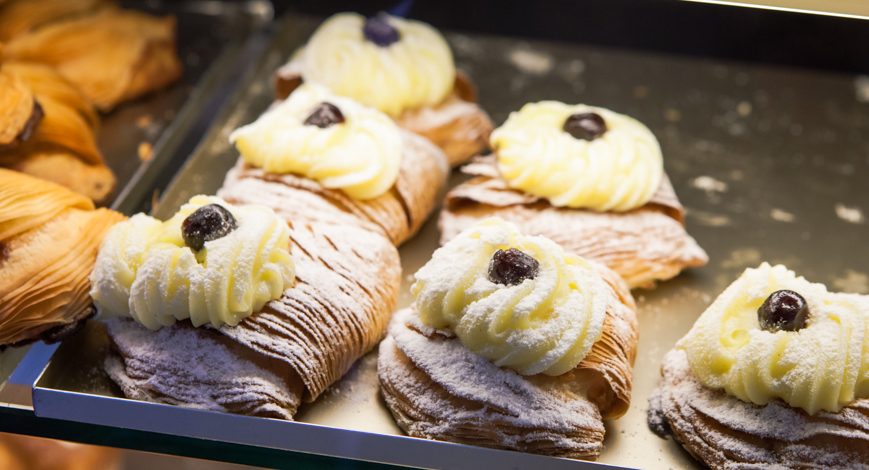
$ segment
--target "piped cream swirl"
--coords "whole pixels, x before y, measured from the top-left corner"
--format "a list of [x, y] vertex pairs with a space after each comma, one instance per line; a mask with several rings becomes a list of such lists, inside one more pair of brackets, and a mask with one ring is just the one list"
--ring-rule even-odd
[[306, 82], [314, 82], [325, 86], [335, 93], [353, 98], [362, 103], [376, 108], [394, 117], [407, 110], [440, 104], [452, 91], [455, 80], [455, 68], [451, 51], [443, 36], [426, 23], [388, 16], [389, 24], [397, 29], [400, 37], [398, 41], [386, 47], [381, 47], [365, 38], [363, 32], [365, 17], [354, 13], [340, 13], [329, 18], [320, 26], [307, 43], [303, 59], [303, 77]]
[[[642, 206], [650, 200], [657, 190], [663, 176], [663, 159], [658, 141], [648, 128], [633, 118], [602, 108], [583, 105], [568, 105], [554, 100], [525, 104], [518, 112], [513, 112], [505, 123], [491, 134], [490, 143], [497, 157], [497, 163], [501, 174], [510, 187], [544, 198], [557, 207], [583, 208], [599, 211], [626, 211]], [[575, 138], [563, 130], [565, 120], [572, 114], [594, 112], [602, 117], [608, 130], [599, 137], [590, 141]]]
[[[712, 305], [702, 314], [688, 334], [678, 342], [677, 347], [686, 351], [693, 374], [707, 387], [719, 389], [744, 401], [762, 405], [778, 398], [811, 414], [823, 410], [836, 412], [858, 398], [869, 398], [869, 296], [828, 292], [823, 284], [811, 283], [781, 265], [773, 266], [765, 263], [755, 269], [748, 269], [716, 299]], [[770, 294], [783, 289], [795, 291], [805, 298], [810, 312], [806, 327], [796, 331], [767, 331], [760, 328], [756, 311]]]
[[[583, 360], [602, 333], [606, 308], [614, 301], [612, 293], [586, 260], [567, 253], [557, 244], [544, 237], [522, 235], [515, 226], [500, 219], [487, 219], [463, 232], [434, 253], [431, 260], [416, 273], [412, 288], [416, 309], [423, 323], [435, 328], [452, 330], [468, 349], [492, 361], [499, 366], [510, 368], [524, 375], [560, 375], [574, 368]], [[487, 276], [490, 261], [497, 250], [515, 248], [535, 258], [539, 263], [539, 272], [536, 277], [511, 286], [493, 283]]]
[[[387, 115], [347, 98], [337, 96], [321, 86], [306, 84], [300, 87], [285, 100], [266, 112], [254, 122], [236, 129], [229, 137], [247, 163], [273, 173], [294, 173], [316, 180], [326, 188], [339, 189], [355, 199], [372, 199], [385, 193], [394, 185], [400, 169], [402, 150], [401, 134], [396, 124]], [[325, 102], [337, 106], [346, 121], [323, 128], [303, 123], [317, 106]]]
[[[195, 196], [165, 223], [141, 213], [112, 227], [102, 243], [91, 278], [91, 296], [100, 314], [130, 317], [150, 329], [157, 329], [188, 318], [195, 327], [207, 324], [217, 327], [224, 325], [234, 326], [253, 313], [262, 309], [266, 302], [277, 299], [294, 280], [294, 266], [289, 251], [289, 227], [268, 208], [254, 205], [233, 206], [216, 197]], [[204, 248], [196, 252], [185, 245], [181, 230], [182, 221], [198, 208], [210, 204], [220, 204], [235, 217], [238, 227], [223, 237], [205, 242]]]

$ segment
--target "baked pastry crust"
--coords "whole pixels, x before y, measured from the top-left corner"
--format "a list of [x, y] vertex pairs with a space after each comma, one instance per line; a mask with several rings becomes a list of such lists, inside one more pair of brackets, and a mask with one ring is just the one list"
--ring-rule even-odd
[[382, 393], [387, 405], [400, 427], [411, 436], [572, 458], [595, 459], [602, 450], [605, 431], [603, 420], [617, 418], [626, 412], [630, 402], [633, 365], [638, 337], [634, 302], [623, 280], [609, 269], [598, 265], [598, 270], [619, 300], [607, 308], [603, 333], [584, 360], [573, 371], [554, 377], [543, 374], [525, 377], [498, 366], [466, 349], [449, 331], [435, 330], [422, 324], [409, 308], [398, 312], [390, 325], [389, 336], [382, 342], [379, 350], [378, 369]]
[[650, 202], [640, 208], [625, 212], [615, 213], [555, 207], [543, 199], [511, 189], [499, 175], [493, 155], [478, 158], [461, 170], [474, 178], [450, 190], [439, 218], [442, 244], [483, 218], [495, 216], [516, 224], [531, 234], [546, 236], [575, 254], [601, 262], [624, 278], [630, 287], [651, 287], [656, 282], [674, 277], [685, 268], [705, 265], [709, 261], [706, 253], [686, 231], [684, 225], [684, 210], [668, 180], [664, 178], [659, 189]]
[[0, 41], [8, 41], [14, 37], [31, 31], [41, 26], [61, 18], [89, 13], [113, 4], [112, 0], [13, 0], [6, 3], [0, 1]]
[[312, 401], [348, 371], [354, 362], [373, 348], [383, 336], [397, 297], [400, 280], [400, 265], [397, 251], [390, 241], [379, 232], [352, 225], [339, 225], [295, 219], [291, 234], [292, 254], [296, 268], [296, 283], [279, 298], [234, 327], [194, 328], [185, 322], [153, 332], [128, 319], [113, 319], [107, 322], [114, 353], [106, 359], [105, 369], [128, 397], [164, 403], [192, 406], [220, 411], [287, 419], [291, 419], [302, 401]]
[[[476, 102], [476, 90], [469, 77], [457, 70], [454, 90], [443, 102], [436, 106], [406, 111], [396, 119], [398, 125], [412, 132], [424, 136], [444, 151], [452, 168], [461, 165], [488, 147], [488, 140], [494, 126], [488, 115]], [[274, 86], [277, 99], [285, 99], [294, 90], [303, 83], [302, 50], [294, 56], [291, 61], [278, 69], [274, 75]]]
[[71, 329], [69, 325], [75, 325], [93, 315], [89, 294], [90, 287], [89, 276], [102, 238], [110, 226], [123, 219], [122, 215], [106, 209], [94, 209], [93, 203], [88, 199], [57, 185], [8, 170], [0, 169], [0, 267], [0, 345], [19, 345], [39, 339], [57, 340]]
[[387, 193], [371, 200], [356, 200], [338, 189], [327, 189], [314, 180], [291, 174], [274, 174], [246, 165], [241, 158], [235, 168], [230, 171], [218, 195], [230, 202], [245, 204], [261, 204], [271, 208], [287, 220], [316, 220], [324, 222], [361, 225], [382, 233], [397, 246], [415, 235], [436, 206], [446, 181], [449, 170], [442, 152], [425, 139], [407, 131], [401, 131], [403, 148], [401, 165], [396, 183]]
[[864, 468], [869, 460], [869, 399], [858, 399], [836, 413], [822, 411], [812, 416], [779, 400], [762, 406], [744, 402], [723, 392], [705, 387], [692, 374], [686, 353], [681, 350], [672, 350], [665, 356], [662, 368], [662, 384], [650, 400], [650, 422], [666, 423], [676, 440], [698, 460], [714, 469], [787, 468]]

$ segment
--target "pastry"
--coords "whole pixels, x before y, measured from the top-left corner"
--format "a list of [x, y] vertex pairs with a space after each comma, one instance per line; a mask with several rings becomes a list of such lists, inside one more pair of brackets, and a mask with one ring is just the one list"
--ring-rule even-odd
[[289, 220], [306, 219], [330, 223], [362, 225], [381, 232], [397, 245], [414, 235], [432, 211], [446, 182], [448, 167], [443, 153], [426, 139], [400, 128], [383, 113], [347, 98], [335, 95], [319, 85], [304, 84], [286, 99], [274, 106], [254, 122], [235, 130], [229, 138], [241, 155], [238, 165], [228, 175], [219, 195], [230, 201], [267, 205]]
[[707, 308], [691, 329], [664, 358], [661, 385], [650, 400], [649, 422], [658, 433], [669, 432], [692, 455], [711, 468], [865, 468], [869, 458], [869, 296], [829, 292], [823, 284], [811, 283], [785, 267], [763, 264], [755, 269], [748, 269]]
[[29, 32], [43, 25], [59, 19], [75, 15], [87, 14], [113, 4], [108, 0], [12, 0], [6, 3], [0, 2], [0, 42], [7, 41], [15, 37]]
[[111, 470], [120, 470], [122, 457], [120, 449], [100, 447], [56, 440], [5, 433], [1, 433], [0, 438], [0, 468], [7, 470], [88, 470], [92, 469]]
[[494, 154], [479, 158], [462, 170], [474, 177], [449, 192], [439, 222], [443, 244], [482, 218], [496, 216], [515, 223], [530, 233], [546, 236], [576, 254], [602, 262], [623, 277], [631, 287], [650, 287], [656, 281], [672, 278], [685, 268], [705, 265], [709, 258], [684, 228], [684, 210], [665, 174], [659, 144], [649, 129], [632, 118], [602, 108], [545, 101], [526, 105], [492, 133], [491, 144]]
[[[106, 371], [129, 398], [265, 417], [291, 419], [302, 401], [313, 401], [380, 340], [396, 300], [400, 278], [397, 250], [383, 234], [354, 225], [333, 224], [301, 219], [282, 221], [267, 207], [229, 204], [219, 198], [196, 196], [171, 220], [163, 222], [141, 215], [113, 229], [103, 245], [94, 274], [93, 298], [106, 323], [113, 350], [104, 363]], [[201, 226], [219, 228], [217, 235], [191, 230], [198, 225], [186, 221], [203, 208], [216, 204], [231, 215], [218, 217], [223, 222]]]
[[340, 13], [326, 20], [292, 59], [275, 73], [276, 92], [279, 99], [285, 98], [304, 81], [321, 84], [337, 94], [348, 96], [366, 105], [374, 107], [389, 115], [402, 127], [427, 138], [444, 151], [453, 166], [459, 165], [485, 149], [492, 124], [487, 114], [475, 103], [476, 92], [469, 78], [455, 69], [451, 50], [443, 37], [429, 25], [381, 13], [370, 18], [352, 13]]
[[121, 214], [105, 209], [94, 209], [93, 203], [87, 198], [55, 184], [5, 169], [0, 169], [0, 345], [4, 346], [28, 343], [41, 338], [50, 341], [59, 339], [93, 314], [88, 293], [90, 284], [88, 278], [103, 236], [112, 224], [122, 219]]
[[115, 177], [109, 168], [104, 164], [101, 153], [97, 147], [95, 133], [99, 123], [99, 119], [93, 107], [79, 91], [52, 68], [41, 64], [10, 61], [3, 63], [0, 69], [0, 86], [0, 98], [15, 110], [7, 116], [0, 129], [0, 166], [30, 174], [60, 184], [89, 197], [97, 202], [105, 201], [115, 186]]
[[379, 350], [378, 373], [384, 400], [400, 427], [411, 436], [564, 457], [594, 459], [601, 453], [605, 431], [603, 420], [621, 417], [629, 407], [633, 365], [638, 337], [635, 304], [623, 279], [602, 265], [570, 254], [545, 237], [522, 235], [515, 226], [494, 217], [467, 229], [434, 253], [432, 259], [415, 274], [413, 306], [397, 313]]
[[160, 18], [128, 10], [104, 7], [93, 14], [77, 15], [51, 22], [34, 30], [15, 35], [6, 42], [1, 52], [4, 60], [32, 61], [50, 65], [80, 90], [100, 111], [109, 111], [121, 102], [133, 99], [151, 91], [162, 88], [180, 78], [181, 66], [175, 47], [175, 19], [171, 17]]

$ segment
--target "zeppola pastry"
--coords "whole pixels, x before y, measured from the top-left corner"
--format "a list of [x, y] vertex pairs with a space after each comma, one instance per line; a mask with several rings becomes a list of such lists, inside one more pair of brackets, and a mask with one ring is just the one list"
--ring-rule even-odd
[[664, 360], [661, 385], [650, 400], [649, 422], [652, 429], [662, 434], [669, 432], [696, 458], [712, 468], [864, 468], [869, 462], [869, 296], [829, 292], [823, 284], [811, 283], [784, 267], [764, 264], [755, 269], [748, 269], [713, 302]]
[[399, 127], [383, 113], [347, 98], [335, 95], [320, 85], [305, 84], [294, 91], [286, 100], [279, 102], [254, 122], [235, 130], [230, 137], [241, 157], [237, 166], [229, 173], [219, 195], [230, 201], [267, 205], [289, 220], [305, 219], [331, 223], [363, 225], [381, 232], [397, 245], [414, 235], [432, 211], [445, 184], [449, 168], [443, 153], [426, 139]]
[[605, 431], [603, 419], [614, 419], [626, 413], [630, 401], [633, 365], [638, 337], [634, 302], [623, 280], [604, 266], [565, 252], [559, 245], [543, 237], [522, 235], [515, 226], [493, 217], [470, 227], [435, 252], [431, 260], [415, 274], [413, 306], [397, 313], [379, 350], [378, 373], [385, 402], [399, 425], [411, 436], [566, 457], [594, 459], [601, 453]]
[[402, 127], [425, 137], [442, 149], [453, 166], [463, 163], [486, 148], [492, 125], [488, 115], [475, 103], [476, 92], [468, 77], [456, 71], [449, 45], [435, 29], [426, 24], [381, 13], [370, 18], [352, 13], [340, 13], [326, 20], [288, 63], [276, 72], [276, 91], [279, 99], [285, 98], [303, 82], [320, 84], [338, 95], [348, 96], [368, 106], [376, 108], [390, 116]]
[[449, 191], [439, 222], [443, 244], [484, 217], [496, 216], [515, 223], [529, 233], [546, 236], [573, 253], [602, 262], [623, 277], [631, 287], [649, 287], [656, 281], [672, 278], [685, 268], [705, 265], [709, 258], [684, 228], [684, 211], [664, 172], [660, 146], [651, 131], [638, 121], [606, 109], [582, 105], [568, 105], [553, 101], [526, 104], [490, 135], [494, 155], [478, 158], [462, 170], [475, 177]]
[[9, 170], [0, 169], [0, 345], [5, 346], [27, 343], [41, 338], [50, 341], [59, 339], [93, 314], [89, 295], [90, 284], [88, 278], [104, 234], [111, 225], [123, 218], [120, 214], [106, 209], [96, 209], [89, 199], [60, 186]]

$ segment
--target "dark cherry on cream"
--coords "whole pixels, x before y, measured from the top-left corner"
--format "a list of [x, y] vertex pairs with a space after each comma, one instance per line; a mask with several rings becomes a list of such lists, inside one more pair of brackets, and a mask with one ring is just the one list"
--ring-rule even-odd
[[515, 248], [511, 248], [507, 250], [497, 250], [494, 254], [490, 262], [488, 269], [488, 278], [492, 283], [511, 286], [521, 284], [524, 280], [535, 278], [539, 272], [539, 262], [531, 256]]
[[790, 290], [778, 290], [769, 295], [768, 297], [757, 311], [759, 323], [762, 329], [769, 331], [798, 331], [806, 326], [809, 314], [808, 306], [806, 300], [799, 294]]
[[588, 141], [591, 141], [601, 136], [607, 131], [607, 127], [603, 118], [597, 113], [590, 112], [586, 113], [578, 113], [570, 115], [565, 121], [563, 126], [563, 130], [575, 138]]
[[195, 251], [201, 250], [204, 246], [205, 242], [215, 240], [223, 237], [238, 228], [237, 222], [233, 215], [225, 208], [217, 204], [209, 204], [199, 208], [183, 220], [181, 228], [182, 230], [182, 235], [186, 245]]
[[325, 128], [345, 122], [345, 118], [339, 108], [332, 104], [327, 102], [323, 102], [318, 105], [304, 121], [304, 125], [312, 125], [321, 128]]
[[397, 29], [389, 23], [389, 15], [382, 12], [374, 16], [367, 18], [363, 27], [363, 34], [365, 39], [381, 47], [387, 47], [400, 40], [400, 35]]

